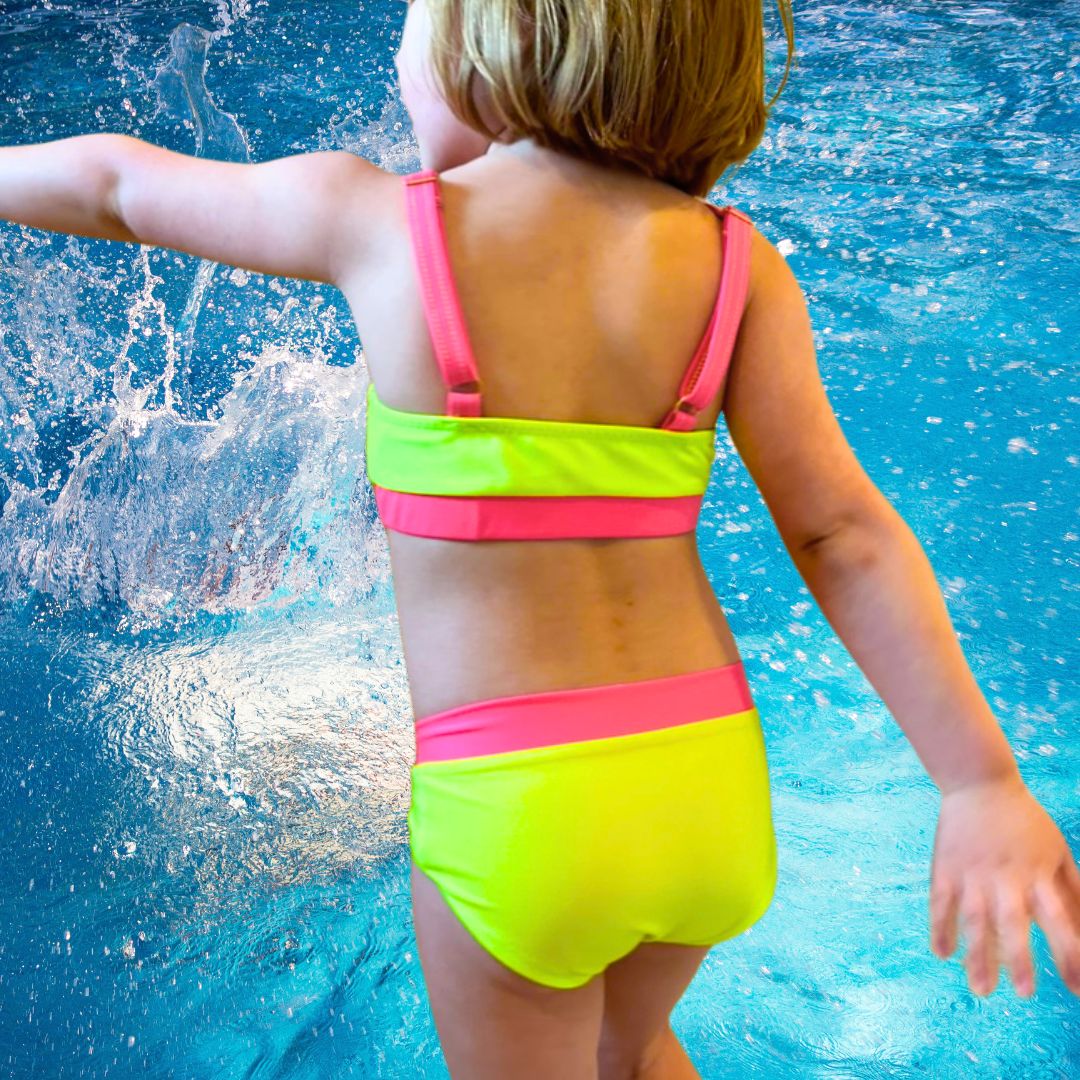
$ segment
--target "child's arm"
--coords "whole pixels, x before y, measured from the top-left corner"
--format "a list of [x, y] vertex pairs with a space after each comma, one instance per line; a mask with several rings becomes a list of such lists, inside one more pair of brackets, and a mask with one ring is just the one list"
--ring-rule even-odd
[[179, 154], [124, 134], [91, 134], [26, 146], [0, 147], [0, 218], [46, 230], [169, 248], [261, 273], [341, 284], [374, 247], [377, 224], [385, 213], [394, 177], [364, 159], [344, 151], [307, 153], [256, 164], [223, 162]]
[[731, 437], [764, 498], [793, 561], [828, 620], [912, 744], [943, 796], [932, 884], [933, 949], [944, 956], [954, 949], [957, 906], [967, 925], [969, 976], [976, 989], [996, 980], [987, 923], [996, 920], [1017, 987], [1032, 982], [1025, 915], [1030, 909], [1044, 928], [1063, 976], [1074, 991], [1080, 993], [1080, 873], [1063, 837], [1025, 787], [1014, 756], [963, 655], [930, 564], [916, 536], [860, 466], [840, 428], [819, 379], [807, 306], [798, 285], [781, 254], [755, 233], [751, 292], [725, 396], [725, 414]]
[[782, 256], [755, 231], [753, 261], [756, 273], [725, 396], [725, 416], [734, 444], [760, 490], [793, 562], [836, 632], [909, 739], [940, 791], [995, 777], [1019, 776], [1014, 756], [964, 658], [931, 567], [917, 538], [863, 469], [846, 440], [826, 396], [817, 368], [808, 309], [798, 284]]

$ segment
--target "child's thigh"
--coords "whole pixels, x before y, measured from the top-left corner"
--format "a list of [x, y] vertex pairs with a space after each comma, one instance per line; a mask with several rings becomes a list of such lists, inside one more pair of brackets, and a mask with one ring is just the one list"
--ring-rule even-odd
[[663, 1041], [668, 1032], [671, 1012], [690, 984], [709, 951], [709, 947], [650, 942], [641, 944], [632, 952], [609, 966], [604, 973], [605, 999], [600, 1046], [601, 1080], [606, 1076], [633, 1076], [649, 1058], [654, 1048]]
[[501, 964], [476, 942], [443, 899], [435, 884], [413, 863], [411, 880], [414, 924], [419, 955], [434, 1020], [452, 1080], [550, 1080], [596, 1080], [598, 1073], [598, 1051], [604, 1006], [604, 979], [602, 973], [578, 989], [556, 989], [532, 982]]

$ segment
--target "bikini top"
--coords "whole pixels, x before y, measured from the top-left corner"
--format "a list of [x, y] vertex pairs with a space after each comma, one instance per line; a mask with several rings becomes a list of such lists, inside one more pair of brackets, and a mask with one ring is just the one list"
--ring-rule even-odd
[[709, 205], [722, 218], [722, 269], [717, 298], [707, 330], [683, 376], [676, 401], [658, 427], [484, 416], [480, 382], [450, 264], [437, 171], [428, 169], [404, 177], [408, 221], [426, 321], [447, 394], [446, 415], [397, 410], [380, 401], [372, 382], [367, 389], [366, 464], [381, 520], [387, 529], [422, 537], [464, 541], [658, 537], [694, 532], [715, 455], [715, 428], [692, 431], [695, 415], [715, 397], [729, 364], [747, 293], [751, 231], [749, 219], [735, 208]]

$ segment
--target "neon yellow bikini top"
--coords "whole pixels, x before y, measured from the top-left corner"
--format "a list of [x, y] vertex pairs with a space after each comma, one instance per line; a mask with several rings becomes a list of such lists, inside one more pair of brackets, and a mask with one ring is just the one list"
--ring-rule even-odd
[[423, 537], [467, 541], [670, 536], [694, 531], [715, 455], [715, 429], [692, 430], [695, 415], [715, 397], [728, 366], [746, 299], [751, 229], [748, 218], [734, 208], [710, 206], [722, 217], [723, 266], [717, 298], [708, 328], [680, 384], [677, 400], [658, 427], [482, 416], [480, 383], [449, 261], [437, 171], [424, 170], [405, 177], [408, 218], [427, 325], [448, 395], [446, 415], [401, 411], [382, 403], [372, 383], [367, 390], [366, 461], [380, 517], [387, 529]]

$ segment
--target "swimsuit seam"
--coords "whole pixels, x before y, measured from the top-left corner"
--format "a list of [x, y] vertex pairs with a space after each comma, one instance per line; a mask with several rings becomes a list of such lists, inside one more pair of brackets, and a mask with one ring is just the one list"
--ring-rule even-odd
[[[514, 749], [465, 757], [413, 763], [410, 768], [423, 770], [446, 766], [468, 766], [479, 763], [512, 767], [519, 762], [531, 765], [538, 757], [557, 758], [573, 758], [607, 752], [614, 754], [624, 749], [637, 749], [636, 745], [626, 747], [626, 741], [648, 739], [648, 745], [658, 745], [696, 737], [708, 737], [712, 732], [698, 729], [703, 725], [716, 725], [716, 733], [761, 726], [760, 715], [755, 704], [747, 709], [724, 715], [679, 723], [649, 730]], [[617, 740], [619, 745], [601, 745], [611, 744]]]
[[[594, 423], [579, 421], [551, 421], [532, 418], [451, 416], [438, 414], [415, 413], [397, 409], [382, 402], [373, 391], [379, 409], [398, 425], [445, 431], [452, 434], [466, 433], [470, 427], [480, 434], [490, 431], [514, 432], [521, 427], [541, 425], [542, 429], [534, 433], [549, 438], [567, 438], [670, 442], [673, 437], [685, 441], [688, 437], [697, 437], [694, 441], [714, 441], [716, 433], [715, 428], [682, 432], [656, 427]], [[578, 430], [554, 430], [547, 425], [563, 428], [573, 428]]]

